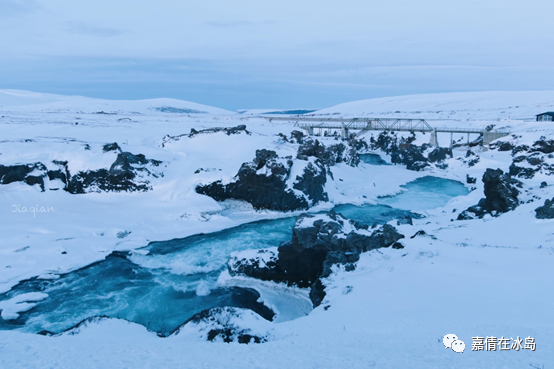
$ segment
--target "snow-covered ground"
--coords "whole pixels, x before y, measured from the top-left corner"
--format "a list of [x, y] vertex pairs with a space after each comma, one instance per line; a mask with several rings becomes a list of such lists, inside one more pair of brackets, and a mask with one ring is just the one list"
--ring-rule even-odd
[[[539, 174], [524, 182], [523, 201], [534, 200], [498, 217], [453, 222], [459, 212], [483, 198], [482, 173], [488, 168], [507, 170], [512, 160], [510, 152], [481, 151], [479, 162], [471, 168], [455, 158], [466, 153], [460, 148], [446, 170], [407, 171], [403, 166], [337, 165], [332, 168], [335, 180], [327, 183], [330, 203], [319, 205], [315, 210], [332, 208], [333, 204], [375, 202], [379, 196], [399, 193], [402, 185], [422, 176], [432, 175], [465, 182], [466, 174], [479, 179], [468, 196], [454, 198], [444, 207], [424, 211], [425, 218], [397, 227], [406, 237], [403, 250], [383, 249], [363, 254], [355, 272], [338, 271], [328, 278], [326, 300], [306, 317], [284, 322], [266, 322], [246, 314], [243, 324], [269, 334], [269, 341], [260, 345], [202, 341], [198, 330], [190, 330], [162, 339], [139, 325], [115, 319], [91, 323], [77, 334], [48, 337], [12, 331], [0, 331], [0, 368], [151, 368], [156, 367], [311, 368], [548, 368], [554, 364], [553, 313], [554, 220], [536, 220], [533, 210], [554, 196], [552, 178]], [[41, 162], [48, 166], [55, 160], [67, 161], [71, 172], [109, 167], [118, 155], [101, 150], [104, 144], [116, 142], [126, 151], [162, 161], [163, 177], [151, 178], [151, 192], [73, 194], [16, 183], [0, 186], [0, 292], [7, 291], [20, 281], [31, 277], [52, 278], [102, 259], [115, 250], [133, 250], [156, 240], [166, 240], [225, 229], [248, 221], [292, 215], [268, 211], [255, 211], [237, 202], [219, 203], [194, 191], [195, 185], [234, 176], [242, 163], [253, 160], [257, 148], [273, 149], [282, 157], [296, 154], [296, 146], [279, 140], [277, 133], [289, 134], [295, 126], [178, 100], [114, 101], [0, 90], [0, 165]], [[490, 124], [520, 136], [519, 143], [531, 144], [542, 136], [554, 139], [554, 124], [529, 121], [534, 115], [554, 109], [554, 92], [492, 92], [422, 95], [368, 100], [339, 105], [311, 114], [330, 114], [422, 118], [460, 127], [485, 127]], [[472, 337], [536, 338], [537, 350], [471, 351]], [[35, 295], [0, 304], [7, 319], [24, 310], [46, 297]], [[192, 128], [230, 127], [245, 124], [252, 135], [216, 133], [186, 137]], [[464, 354], [443, 348], [442, 337], [452, 332], [467, 344]], [[408, 238], [421, 229], [433, 236]], [[30, 213], [30, 208], [44, 208], [51, 211]], [[163, 137], [184, 135], [177, 140], [167, 141]], [[419, 143], [428, 141], [428, 136], [418, 135]], [[540, 189], [542, 180], [550, 185]]]

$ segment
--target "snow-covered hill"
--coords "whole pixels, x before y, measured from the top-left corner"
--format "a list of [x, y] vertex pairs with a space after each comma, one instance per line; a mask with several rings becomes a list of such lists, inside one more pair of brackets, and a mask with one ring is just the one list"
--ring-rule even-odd
[[554, 91], [491, 91], [489, 92], [465, 92], [432, 94], [412, 95], [370, 99], [350, 102], [319, 110], [308, 115], [323, 116], [331, 115], [344, 116], [392, 117], [449, 120], [495, 120], [499, 119], [532, 120], [536, 114], [554, 110]]
[[76, 96], [69, 96], [31, 92], [26, 90], [0, 90], [0, 111], [4, 112], [9, 111], [25, 112], [26, 111], [50, 113], [60, 112], [73, 113], [97, 113], [138, 115], [143, 114], [199, 114], [222, 115], [232, 115], [232, 112], [218, 108], [187, 101], [167, 98], [162, 98], [142, 100], [107, 100]]

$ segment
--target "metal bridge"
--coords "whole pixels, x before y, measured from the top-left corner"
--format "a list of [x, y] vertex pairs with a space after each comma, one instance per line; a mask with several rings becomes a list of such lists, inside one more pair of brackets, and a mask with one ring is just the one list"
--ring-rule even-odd
[[305, 117], [263, 117], [271, 122], [272, 120], [295, 122], [295, 126], [307, 130], [310, 135], [314, 135], [314, 130], [318, 130], [321, 136], [325, 130], [330, 133], [334, 130], [341, 130], [341, 137], [350, 137], [350, 131], [358, 131], [357, 136], [371, 130], [392, 131], [423, 132], [431, 132], [430, 144], [438, 146], [437, 133], [450, 133], [450, 146], [452, 146], [453, 138], [453, 133], [460, 133], [467, 134], [467, 141], [469, 144], [470, 134], [483, 135], [483, 144], [486, 145], [498, 138], [508, 135], [510, 132], [498, 131], [487, 131], [482, 129], [468, 128], [432, 127], [426, 120], [422, 119], [390, 118], [327, 118]]

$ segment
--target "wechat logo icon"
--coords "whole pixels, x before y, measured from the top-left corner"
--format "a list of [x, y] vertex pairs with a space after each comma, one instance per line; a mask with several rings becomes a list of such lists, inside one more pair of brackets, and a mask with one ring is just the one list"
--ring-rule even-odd
[[465, 348], [465, 344], [463, 341], [459, 340], [457, 336], [454, 334], [446, 334], [443, 338], [443, 343], [445, 347], [445, 349], [450, 348], [455, 352], [459, 353], [463, 352]]

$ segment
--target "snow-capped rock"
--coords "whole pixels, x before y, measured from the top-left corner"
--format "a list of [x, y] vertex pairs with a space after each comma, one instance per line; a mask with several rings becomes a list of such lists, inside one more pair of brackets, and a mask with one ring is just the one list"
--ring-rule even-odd
[[232, 253], [228, 263], [228, 270], [231, 275], [245, 275], [250, 277], [278, 282], [284, 282], [290, 285], [315, 288], [314, 284], [321, 278], [327, 277], [331, 274], [333, 265], [338, 264], [344, 265], [347, 270], [355, 270], [355, 262], [359, 260], [360, 253], [375, 249], [392, 246], [396, 248], [403, 248], [397, 241], [403, 237], [393, 226], [386, 224], [371, 232], [368, 227], [347, 219], [343, 216], [332, 211], [326, 214], [316, 215], [303, 214], [297, 217], [293, 228], [291, 241], [284, 242], [278, 248]]
[[509, 174], [505, 173], [500, 169], [495, 170], [488, 168], [483, 176], [482, 180], [484, 184], [484, 190], [485, 198], [482, 198], [477, 205], [469, 207], [458, 216], [458, 220], [472, 219], [475, 217], [482, 218], [485, 214], [498, 215], [515, 209], [520, 203], [518, 196], [521, 192], [515, 187], [522, 187], [521, 182], [512, 178]]

